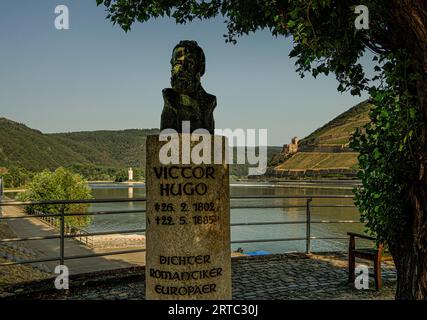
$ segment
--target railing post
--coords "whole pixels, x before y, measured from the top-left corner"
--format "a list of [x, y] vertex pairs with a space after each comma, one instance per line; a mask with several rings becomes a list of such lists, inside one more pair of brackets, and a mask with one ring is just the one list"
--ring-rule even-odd
[[312, 200], [312, 198], [307, 198], [306, 205], [306, 253], [309, 254], [311, 250], [311, 217], [310, 204]]
[[0, 201], [2, 200], [4, 193], [4, 181], [3, 177], [0, 177]]
[[60, 214], [61, 212], [60, 221], [60, 265], [64, 265], [64, 261], [65, 237], [65, 219], [64, 215], [65, 209], [65, 205], [62, 205], [61, 207]]
[[[4, 201], [3, 200], [4, 188], [4, 181], [3, 177], [0, 177], [0, 202]], [[3, 211], [1, 204], [0, 206], [0, 216], [2, 216], [2, 209]]]

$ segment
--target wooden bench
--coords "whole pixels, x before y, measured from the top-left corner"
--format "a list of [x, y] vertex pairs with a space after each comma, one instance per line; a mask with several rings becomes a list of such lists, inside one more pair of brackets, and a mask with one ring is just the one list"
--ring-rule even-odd
[[348, 265], [349, 278], [348, 279], [349, 283], [354, 283], [355, 279], [355, 259], [358, 258], [366, 260], [373, 261], [374, 265], [374, 270], [375, 284], [376, 290], [380, 290], [382, 286], [381, 273], [381, 262], [383, 251], [383, 245], [381, 242], [378, 246], [378, 248], [356, 248], [356, 238], [376, 241], [376, 238], [361, 234], [350, 232], [348, 232], [349, 238]]

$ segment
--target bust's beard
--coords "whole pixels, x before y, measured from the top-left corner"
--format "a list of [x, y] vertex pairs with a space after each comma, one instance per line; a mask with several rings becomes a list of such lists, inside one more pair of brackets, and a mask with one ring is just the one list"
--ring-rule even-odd
[[198, 80], [193, 77], [189, 75], [183, 74], [176, 74], [171, 76], [171, 84], [172, 88], [178, 92], [188, 94], [196, 92], [200, 86], [200, 84]]

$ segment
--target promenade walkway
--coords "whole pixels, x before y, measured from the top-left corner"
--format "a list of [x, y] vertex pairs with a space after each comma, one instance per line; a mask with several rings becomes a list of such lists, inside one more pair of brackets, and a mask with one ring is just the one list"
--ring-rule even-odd
[[[130, 267], [138, 265], [143, 265], [145, 262], [145, 255], [140, 253], [138, 253], [116, 256], [98, 257], [74, 260], [67, 260], [66, 264], [69, 268], [71, 274], [76, 274]], [[20, 238], [58, 235], [58, 231], [38, 218], [29, 218], [25, 219], [17, 219], [5, 220], [13, 233]], [[31, 259], [43, 259], [59, 257], [59, 239], [49, 239], [45, 240], [26, 241], [17, 243], [21, 246], [31, 250], [36, 255]], [[72, 239], [65, 239], [65, 252], [66, 256], [85, 255], [110, 251], [116, 251], [119, 249], [92, 249], [87, 247], [76, 240]], [[5, 206], [3, 209], [3, 217], [16, 217], [27, 216], [20, 207]], [[59, 261], [42, 263], [46, 266], [47, 271], [53, 272]], [[131, 249], [138, 249], [138, 247], [134, 247]]]
[[[251, 257], [238, 257], [232, 259], [232, 275], [233, 299], [241, 299], [245, 300], [262, 299], [268, 300], [279, 299], [394, 299], [396, 273], [392, 261], [383, 262], [383, 288], [380, 292], [374, 290], [373, 278], [369, 290], [358, 290], [347, 284], [347, 256], [342, 253], [314, 254], [290, 253], [292, 254], [271, 255]], [[70, 290], [63, 292], [53, 289], [53, 281], [41, 282], [10, 289], [5, 291], [0, 288], [0, 296], [12, 298], [15, 291], [20, 293], [19, 299], [70, 299], [83, 300], [100, 299], [104, 300], [125, 299], [145, 300], [145, 267], [130, 268], [131, 269], [85, 275], [81, 275], [70, 280]], [[32, 292], [31, 288], [39, 290], [45, 288], [40, 292]]]

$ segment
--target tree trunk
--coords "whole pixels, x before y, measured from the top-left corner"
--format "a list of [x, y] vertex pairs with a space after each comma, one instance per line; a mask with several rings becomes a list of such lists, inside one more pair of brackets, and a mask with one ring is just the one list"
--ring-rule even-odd
[[408, 216], [412, 218], [405, 234], [400, 235], [401, 242], [394, 248], [390, 248], [391, 252], [393, 256], [397, 271], [397, 282], [396, 299], [411, 300], [418, 300], [427, 299], [427, 220], [426, 210], [427, 208], [427, 186], [424, 184], [415, 183], [410, 192], [412, 209]]
[[408, 197], [411, 205], [407, 230], [400, 237], [400, 243], [394, 248], [390, 248], [396, 265], [397, 273], [397, 284], [396, 299], [427, 299], [427, 0], [394, 0], [392, 4], [396, 26], [402, 36], [400, 46], [405, 48], [412, 55], [414, 63], [413, 69], [422, 76], [413, 86], [414, 92], [418, 98], [418, 105], [423, 118], [423, 124], [421, 130], [420, 142], [416, 149], [416, 155], [417, 161], [413, 169], [414, 173], [411, 177], [409, 183], [411, 187], [408, 191]]
[[403, 300], [419, 300], [426, 299], [426, 282], [425, 255], [423, 258], [418, 256], [417, 250], [413, 250], [413, 251], [405, 253], [403, 251], [401, 255], [397, 254], [393, 257], [398, 271], [397, 274], [397, 282], [396, 299]]

